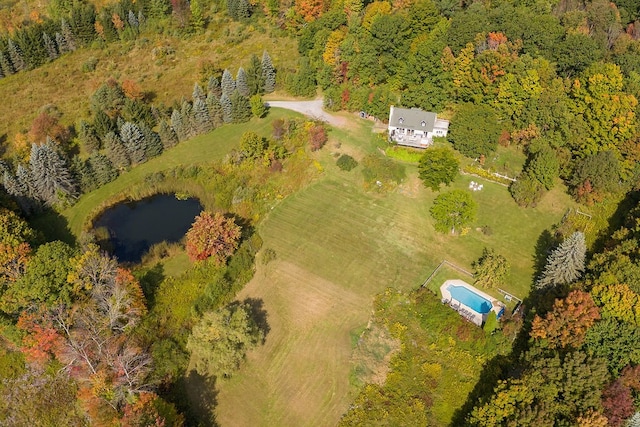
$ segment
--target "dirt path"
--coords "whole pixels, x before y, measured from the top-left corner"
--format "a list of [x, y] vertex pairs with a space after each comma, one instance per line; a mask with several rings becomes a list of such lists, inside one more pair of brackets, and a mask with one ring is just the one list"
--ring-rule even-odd
[[330, 114], [323, 109], [323, 99], [308, 101], [268, 101], [268, 105], [271, 107], [282, 108], [295, 111], [312, 118], [324, 121], [333, 126], [340, 127], [346, 126], [347, 122], [345, 118]]

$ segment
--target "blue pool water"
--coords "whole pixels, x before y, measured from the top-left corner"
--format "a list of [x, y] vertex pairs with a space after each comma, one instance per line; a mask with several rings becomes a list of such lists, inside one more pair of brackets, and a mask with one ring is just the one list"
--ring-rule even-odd
[[462, 286], [449, 286], [448, 289], [453, 299], [454, 299], [471, 308], [475, 311], [479, 313], [485, 314], [490, 312], [492, 308], [492, 305], [490, 301], [479, 295], [467, 288]]

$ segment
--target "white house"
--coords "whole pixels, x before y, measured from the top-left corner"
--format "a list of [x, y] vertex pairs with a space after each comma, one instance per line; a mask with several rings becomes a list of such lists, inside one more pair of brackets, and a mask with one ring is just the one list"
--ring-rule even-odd
[[417, 108], [408, 109], [391, 106], [388, 126], [389, 136], [390, 140], [398, 144], [418, 148], [425, 148], [431, 145], [433, 136], [446, 136], [448, 131], [449, 121], [437, 118], [437, 114], [432, 112], [426, 112]]

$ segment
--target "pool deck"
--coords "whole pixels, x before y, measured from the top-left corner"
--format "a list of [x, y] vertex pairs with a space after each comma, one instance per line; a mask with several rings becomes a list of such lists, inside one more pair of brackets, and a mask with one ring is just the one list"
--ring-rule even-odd
[[[480, 327], [486, 319], [486, 315], [478, 312], [455, 299], [451, 295], [449, 291], [449, 286], [459, 286], [464, 287], [482, 297], [490, 302], [496, 301], [496, 299], [473, 286], [461, 280], [456, 279], [452, 279], [444, 282], [440, 289], [442, 296], [442, 301], [447, 304], [459, 313], [462, 317]], [[492, 310], [498, 314], [499, 307], [493, 306]]]

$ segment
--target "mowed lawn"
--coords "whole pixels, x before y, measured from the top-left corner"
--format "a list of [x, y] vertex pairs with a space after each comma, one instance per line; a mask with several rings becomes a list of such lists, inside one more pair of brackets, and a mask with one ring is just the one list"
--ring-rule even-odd
[[[216, 420], [223, 426], [328, 426], [336, 424], [355, 395], [349, 383], [351, 347], [350, 333], [366, 325], [371, 313], [373, 297], [388, 287], [409, 290], [418, 287], [444, 258], [469, 270], [486, 245], [505, 255], [512, 265], [511, 281], [505, 288], [521, 298], [527, 293], [531, 280], [535, 243], [541, 232], [559, 220], [567, 207], [568, 198], [558, 192], [548, 194], [537, 210], [525, 210], [517, 207], [504, 186], [484, 182], [484, 189], [473, 194], [479, 205], [478, 220], [464, 237], [435, 233], [428, 211], [436, 194], [423, 188], [417, 180], [415, 167], [407, 166], [408, 176], [406, 183], [392, 193], [380, 194], [363, 191], [360, 167], [348, 174], [336, 169], [329, 151], [369, 152], [358, 139], [352, 146], [346, 137], [340, 147], [327, 147], [319, 157], [325, 169], [324, 176], [305, 189], [289, 197], [276, 206], [259, 228], [265, 247], [276, 250], [277, 260], [265, 266], [260, 265], [254, 278], [238, 296], [263, 299], [271, 329], [264, 345], [248, 354], [248, 360], [232, 379], [220, 382]], [[451, 188], [467, 188], [473, 177], [461, 175]], [[490, 235], [479, 230], [486, 225], [492, 230]]]

